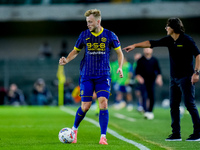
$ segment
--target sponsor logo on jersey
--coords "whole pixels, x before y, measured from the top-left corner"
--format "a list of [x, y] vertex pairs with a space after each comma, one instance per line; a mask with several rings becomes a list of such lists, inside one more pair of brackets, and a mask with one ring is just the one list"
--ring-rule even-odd
[[183, 45], [177, 45], [177, 47], [183, 47]]
[[88, 51], [105, 51], [105, 43], [87, 43]]

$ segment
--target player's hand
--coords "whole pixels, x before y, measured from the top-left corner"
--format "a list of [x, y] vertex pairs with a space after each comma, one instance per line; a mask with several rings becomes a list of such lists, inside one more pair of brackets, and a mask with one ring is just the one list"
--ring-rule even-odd
[[64, 65], [68, 62], [67, 61], [65, 57], [61, 57], [59, 61], [59, 65]]
[[127, 52], [129, 52], [133, 50], [134, 48], [135, 50], [135, 45], [134, 44], [129, 46], [128, 46], [122, 49], [125, 50]]
[[192, 78], [191, 79], [192, 85], [199, 81], [199, 75], [193, 74]]
[[158, 75], [155, 81], [157, 85], [161, 87], [163, 85], [162, 76], [160, 75]]
[[122, 78], [123, 78], [123, 72], [121, 68], [118, 68], [117, 73], [119, 73], [119, 77]]
[[137, 81], [141, 84], [144, 84], [144, 78], [140, 75], [136, 75], [136, 77], [135, 77]]

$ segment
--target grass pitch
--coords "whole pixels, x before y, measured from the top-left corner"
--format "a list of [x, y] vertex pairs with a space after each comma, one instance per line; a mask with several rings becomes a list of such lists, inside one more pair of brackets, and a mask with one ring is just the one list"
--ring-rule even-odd
[[[0, 150], [21, 150], [25, 149], [32, 150], [58, 150], [62, 149], [75, 150], [83, 150], [87, 149], [96, 150], [119, 150], [123, 149], [128, 150], [134, 150], [138, 149], [136, 146], [121, 140], [109, 133], [107, 133], [108, 145], [99, 145], [100, 131], [99, 127], [96, 126], [86, 120], [82, 121], [78, 133], [78, 142], [75, 144], [64, 144], [59, 141], [58, 136], [59, 131], [64, 127], [72, 127], [74, 120], [74, 116], [64, 111], [58, 107], [32, 107], [28, 106], [24, 107], [20, 107], [0, 106]], [[109, 107], [109, 129], [113, 130], [124, 137], [145, 146], [149, 149], [158, 150], [198, 150], [200, 146], [200, 142], [186, 142], [185, 140], [192, 132], [192, 122], [189, 114], [186, 112], [181, 120], [181, 129], [183, 142], [166, 142], [165, 139], [171, 133], [169, 109], [165, 109], [156, 107], [154, 111], [155, 116], [155, 120], [145, 120], [142, 115], [135, 110], [129, 112], [125, 109], [119, 110], [117, 111]], [[89, 110], [86, 117], [98, 122], [98, 117], [96, 117], [93, 110]], [[67, 109], [75, 113], [78, 107], [67, 106], [63, 109]]]

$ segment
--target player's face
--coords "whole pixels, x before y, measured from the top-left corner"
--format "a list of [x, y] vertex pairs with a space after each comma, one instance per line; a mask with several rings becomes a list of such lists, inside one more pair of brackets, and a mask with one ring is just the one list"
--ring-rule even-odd
[[147, 56], [147, 57], [152, 55], [153, 51], [153, 49], [149, 48], [144, 48], [143, 51], [145, 56]]
[[172, 35], [173, 32], [174, 34], [174, 31], [171, 27], [167, 25], [165, 28], [166, 32], [167, 30], [167, 35]]
[[87, 25], [90, 31], [93, 32], [98, 31], [96, 30], [98, 27], [98, 22], [93, 15], [91, 15], [87, 17], [86, 18]]

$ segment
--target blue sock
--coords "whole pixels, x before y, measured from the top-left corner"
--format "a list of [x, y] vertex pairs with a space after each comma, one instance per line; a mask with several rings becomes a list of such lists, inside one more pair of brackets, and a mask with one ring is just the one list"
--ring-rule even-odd
[[80, 123], [83, 119], [84, 118], [86, 113], [82, 111], [81, 107], [79, 107], [76, 113], [74, 124], [74, 127], [77, 128], [78, 128], [78, 127]]
[[107, 128], [108, 124], [109, 116], [108, 110], [100, 110], [99, 117], [99, 122], [101, 130], [101, 134], [105, 134], [106, 136]]

